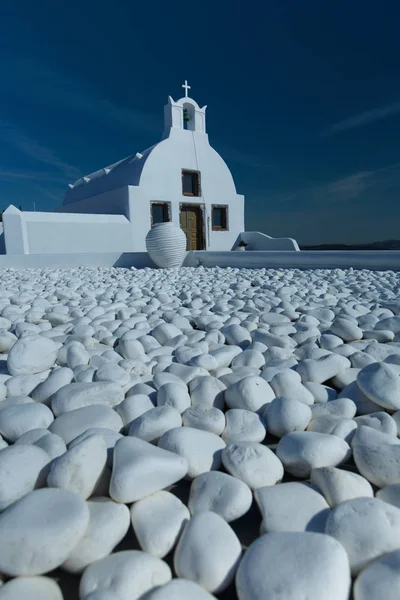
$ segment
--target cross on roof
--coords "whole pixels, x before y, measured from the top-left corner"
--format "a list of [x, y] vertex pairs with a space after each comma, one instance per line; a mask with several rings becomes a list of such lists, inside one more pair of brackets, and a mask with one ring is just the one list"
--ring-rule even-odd
[[185, 89], [185, 97], [188, 97], [188, 90], [192, 87], [187, 84], [187, 80], [185, 80], [185, 84], [181, 86]]

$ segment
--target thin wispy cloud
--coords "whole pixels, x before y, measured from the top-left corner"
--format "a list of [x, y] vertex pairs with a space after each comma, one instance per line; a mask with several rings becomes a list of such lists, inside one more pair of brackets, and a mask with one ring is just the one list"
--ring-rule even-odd
[[325, 206], [351, 202], [360, 197], [367, 191], [373, 191], [378, 201], [382, 192], [389, 187], [398, 187], [400, 192], [400, 162], [396, 162], [377, 169], [357, 172], [325, 183], [300, 188], [294, 192], [280, 194], [268, 198], [269, 202], [277, 205], [281, 205], [291, 202], [302, 203], [303, 209], [310, 208], [321, 205]]
[[0, 182], [16, 182], [20, 181], [22, 182], [26, 181], [51, 182], [58, 183], [64, 187], [67, 179], [64, 175], [59, 175], [55, 173], [47, 172], [25, 170], [13, 168], [0, 168]]
[[400, 113], [400, 101], [360, 113], [347, 118], [332, 125], [323, 130], [319, 135], [322, 137], [339, 134], [349, 130], [366, 126], [377, 121], [383, 120], [387, 118]]
[[27, 135], [19, 128], [7, 122], [0, 121], [0, 140], [5, 143], [13, 147], [25, 155], [36, 160], [38, 162], [46, 165], [58, 170], [68, 179], [78, 179], [81, 175], [80, 171], [75, 167], [64, 161], [57, 156], [55, 152], [41, 144]]

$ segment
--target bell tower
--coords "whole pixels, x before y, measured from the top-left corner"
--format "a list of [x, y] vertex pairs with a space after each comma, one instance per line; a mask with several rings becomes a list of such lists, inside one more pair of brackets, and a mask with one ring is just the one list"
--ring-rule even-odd
[[188, 96], [188, 90], [192, 88], [186, 83], [182, 86], [185, 90], [185, 96], [175, 102], [171, 96], [169, 96], [167, 105], [164, 108], [164, 130], [163, 139], [168, 138], [172, 130], [185, 130], [198, 133], [206, 134], [206, 119], [205, 112], [207, 107], [200, 108], [196, 101]]

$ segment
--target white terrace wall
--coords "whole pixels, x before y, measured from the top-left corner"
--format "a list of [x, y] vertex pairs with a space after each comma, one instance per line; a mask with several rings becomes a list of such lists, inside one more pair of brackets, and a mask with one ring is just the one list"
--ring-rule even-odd
[[300, 251], [298, 244], [293, 238], [274, 238], [260, 232], [250, 232], [242, 231], [237, 240], [237, 244], [242, 240], [248, 245], [246, 249], [248, 251]]
[[90, 253], [120, 253], [133, 251], [132, 229], [129, 221], [124, 215], [67, 214], [36, 212], [22, 212], [14, 207], [10, 207], [3, 214], [6, 254], [53, 254]]

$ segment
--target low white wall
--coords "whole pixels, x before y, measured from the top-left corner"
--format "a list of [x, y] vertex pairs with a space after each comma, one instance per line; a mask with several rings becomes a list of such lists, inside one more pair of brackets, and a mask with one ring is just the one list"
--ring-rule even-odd
[[30, 212], [20, 212], [12, 206], [12, 210], [7, 209], [3, 215], [5, 230], [6, 254], [54, 254], [86, 253], [129, 252], [133, 250], [132, 228], [129, 221], [124, 215], [112, 215]]
[[120, 253], [88, 253], [52, 254], [0, 255], [0, 269], [5, 268], [21, 269], [70, 268], [75, 268], [80, 266], [97, 268], [98, 267], [128, 267], [142, 268], [149, 267], [156, 268], [146, 253]]
[[241, 240], [248, 244], [246, 251], [300, 251], [297, 241], [291, 238], [274, 238], [260, 232], [245, 232], [240, 233], [237, 243], [239, 243]]
[[[208, 267], [273, 268], [323, 269], [348, 268], [379, 270], [400, 270], [400, 251], [350, 251], [256, 252], [188, 252], [183, 266], [195, 267], [201, 265]], [[122, 253], [110, 253], [49, 254], [7, 255], [0, 256], [0, 268], [12, 268], [16, 269], [31, 268], [37, 269], [48, 268], [72, 268], [81, 266], [92, 267], [133, 267], [138, 268], [155, 267], [146, 252]]]
[[349, 268], [379, 270], [400, 270], [400, 251], [288, 251], [220, 252], [211, 252], [198, 251], [196, 252], [189, 252], [186, 258], [185, 265], [190, 266], [199, 266], [212, 267], [216, 266], [225, 267], [252, 268], [280, 268], [321, 269]]

